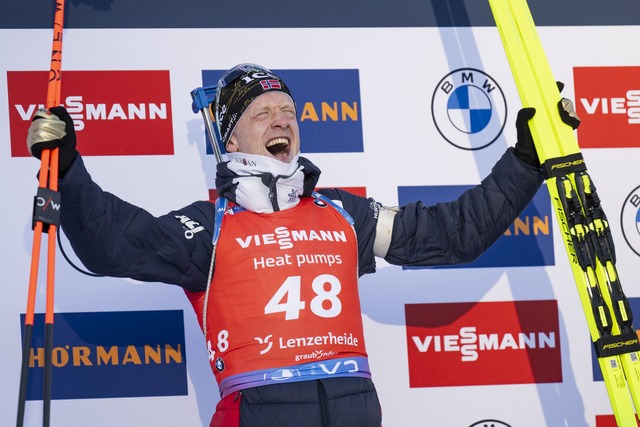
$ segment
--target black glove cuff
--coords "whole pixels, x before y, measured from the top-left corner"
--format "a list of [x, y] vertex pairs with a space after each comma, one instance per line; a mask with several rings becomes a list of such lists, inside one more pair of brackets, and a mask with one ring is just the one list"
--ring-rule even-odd
[[77, 150], [74, 149], [73, 151], [66, 151], [64, 152], [60, 151], [59, 154], [59, 178], [62, 178], [66, 172], [72, 164], [76, 158], [78, 154]]

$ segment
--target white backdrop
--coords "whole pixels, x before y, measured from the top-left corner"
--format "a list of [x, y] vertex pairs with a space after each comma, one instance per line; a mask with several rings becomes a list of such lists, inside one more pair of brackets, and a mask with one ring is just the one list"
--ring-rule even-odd
[[[175, 155], [86, 157], [85, 162], [94, 179], [109, 191], [158, 215], [208, 196], [208, 189], [214, 187], [214, 161], [211, 155], [203, 159], [203, 126], [200, 117], [192, 112], [189, 92], [202, 84], [201, 70], [224, 69], [241, 62], [255, 62], [274, 69], [359, 69], [364, 153], [307, 154], [323, 171], [321, 186], [366, 186], [368, 195], [388, 205], [398, 204], [398, 186], [423, 185], [466, 185], [478, 183], [515, 138], [514, 121], [519, 102], [496, 28], [243, 29], [65, 30], [64, 37], [63, 70], [170, 70]], [[591, 352], [587, 329], [554, 217], [555, 265], [538, 267], [426, 270], [403, 270], [378, 261], [378, 274], [362, 277], [360, 286], [365, 330], [371, 366], [383, 408], [383, 422], [386, 427], [439, 425], [467, 427], [483, 420], [497, 420], [509, 426], [596, 426], [595, 416], [612, 414], [603, 383], [593, 381]], [[407, 339], [404, 321], [404, 304], [516, 300], [558, 300], [563, 379], [562, 383], [410, 388], [407, 361]], [[218, 395], [200, 330], [188, 302], [179, 288], [160, 284], [141, 284], [130, 280], [86, 277], [74, 271], [58, 254], [56, 282], [56, 312], [184, 310], [188, 380], [188, 396], [53, 400], [52, 426], [107, 426], [122, 425], [191, 426], [208, 425]], [[0, 67], [0, 192], [2, 200], [3, 237], [0, 241], [0, 284], [5, 292], [0, 300], [0, 425], [15, 423], [21, 353], [19, 315], [25, 311], [32, 237], [30, 222], [38, 161], [24, 157], [11, 157], [6, 71], [48, 70], [51, 45], [51, 30], [0, 30], [0, 48], [4, 55]], [[510, 115], [502, 139], [479, 151], [460, 150], [442, 140], [431, 118], [431, 98], [438, 81], [457, 68], [479, 68], [499, 82], [507, 100]], [[640, 27], [547, 27], [538, 29], [556, 77], [566, 84], [564, 94], [574, 99], [573, 66], [640, 66], [640, 52], [631, 41], [640, 40]], [[584, 155], [609, 217], [617, 246], [618, 266], [628, 297], [640, 297], [635, 280], [640, 272], [640, 261], [622, 237], [618, 218], [627, 197], [640, 183], [637, 169], [640, 151], [634, 148], [585, 150]], [[27, 403], [27, 426], [41, 425], [42, 406], [40, 400]], [[44, 312], [44, 290], [38, 290], [37, 312]], [[407, 87], [416, 78], [425, 85]]]

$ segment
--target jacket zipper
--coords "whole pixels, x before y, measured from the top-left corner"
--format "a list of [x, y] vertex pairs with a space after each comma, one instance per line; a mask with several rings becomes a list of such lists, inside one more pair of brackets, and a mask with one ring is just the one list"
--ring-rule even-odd
[[329, 418], [327, 400], [326, 393], [323, 385], [321, 380], [317, 380], [318, 395], [320, 407], [321, 415], [321, 427], [329, 427]]

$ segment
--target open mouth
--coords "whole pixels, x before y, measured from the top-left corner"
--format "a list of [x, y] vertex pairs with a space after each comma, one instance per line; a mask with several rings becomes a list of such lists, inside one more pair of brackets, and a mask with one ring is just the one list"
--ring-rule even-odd
[[276, 138], [271, 140], [266, 144], [266, 148], [269, 152], [271, 154], [276, 157], [286, 157], [289, 153], [289, 143], [288, 139], [284, 138]]

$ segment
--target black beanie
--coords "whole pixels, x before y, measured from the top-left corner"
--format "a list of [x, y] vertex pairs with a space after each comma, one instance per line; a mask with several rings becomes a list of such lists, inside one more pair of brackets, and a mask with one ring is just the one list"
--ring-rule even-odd
[[215, 102], [210, 105], [217, 125], [222, 144], [226, 146], [240, 118], [252, 102], [259, 96], [267, 92], [278, 91], [286, 94], [293, 99], [288, 88], [280, 78], [268, 69], [254, 64], [240, 64], [227, 71], [218, 82]]

